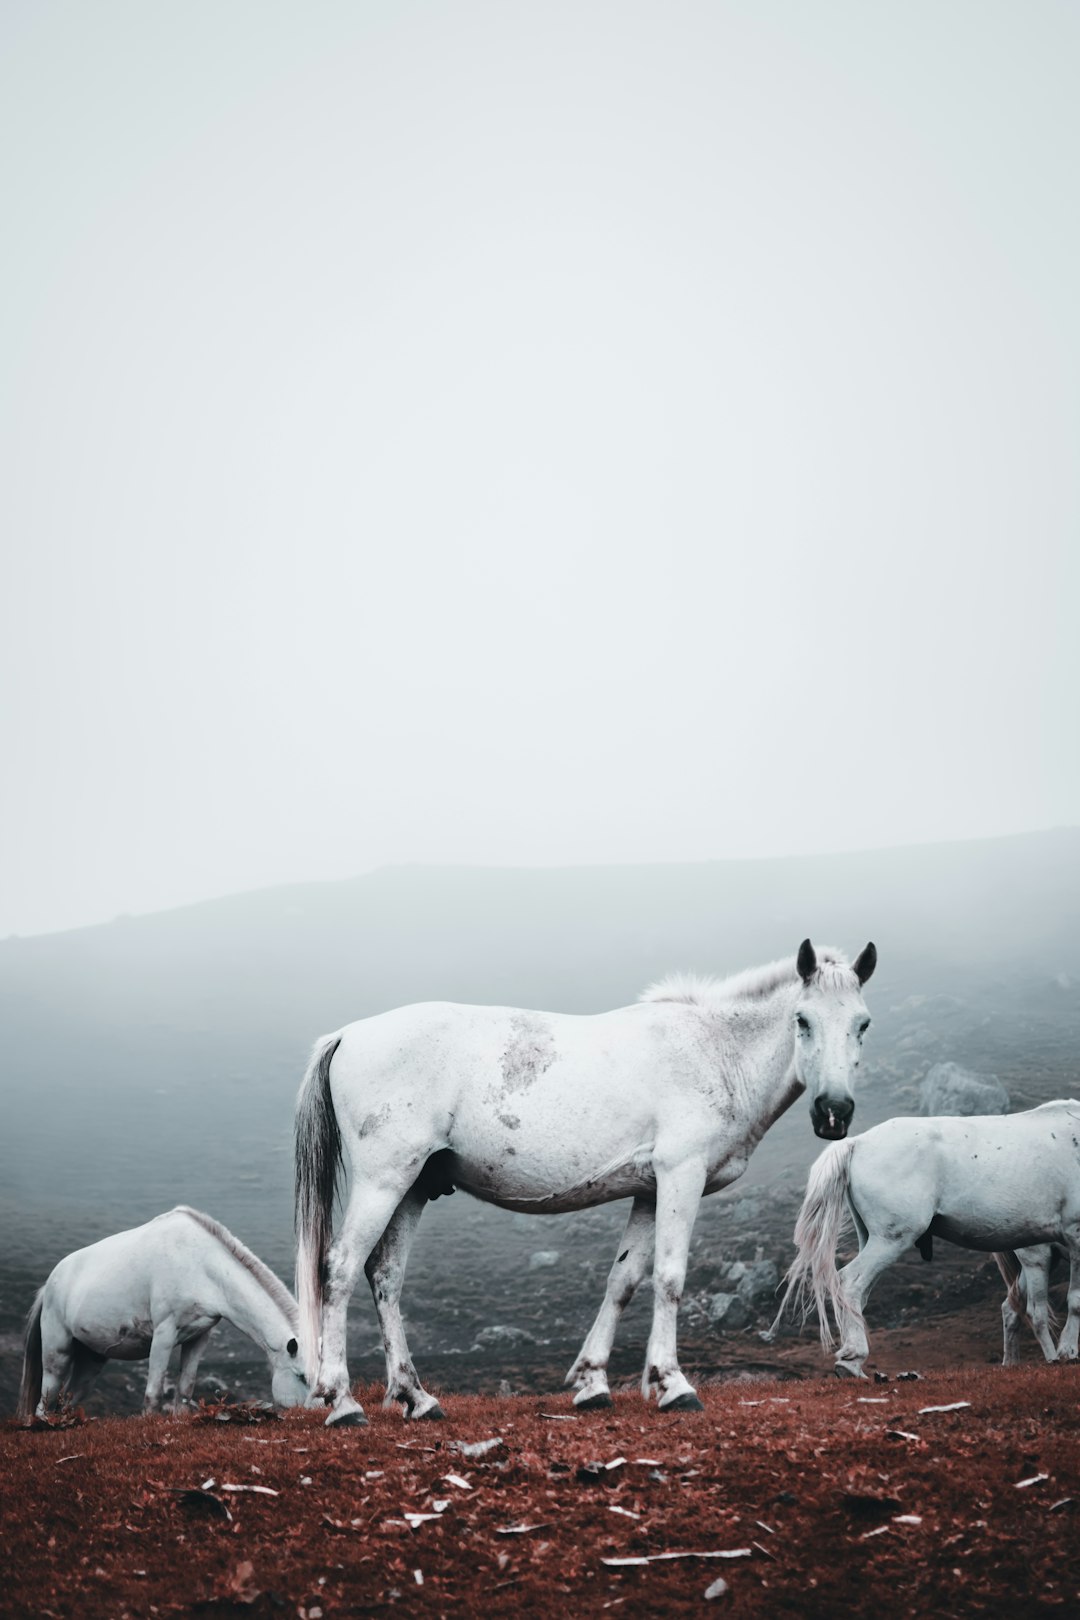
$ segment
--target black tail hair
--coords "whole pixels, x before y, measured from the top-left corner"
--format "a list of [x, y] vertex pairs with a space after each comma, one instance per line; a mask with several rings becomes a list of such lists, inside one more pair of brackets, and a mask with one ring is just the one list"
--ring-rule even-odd
[[301, 1355], [309, 1381], [313, 1384], [318, 1374], [320, 1328], [325, 1282], [326, 1257], [332, 1238], [334, 1205], [343, 1164], [341, 1135], [330, 1091], [330, 1065], [342, 1039], [338, 1033], [322, 1039], [315, 1048], [298, 1096], [295, 1124], [294, 1163], [295, 1224], [297, 1240], [296, 1291], [300, 1320]]

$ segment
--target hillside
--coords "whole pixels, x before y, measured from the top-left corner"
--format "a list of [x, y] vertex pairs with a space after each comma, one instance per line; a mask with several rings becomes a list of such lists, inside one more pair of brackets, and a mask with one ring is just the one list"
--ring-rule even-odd
[[[650, 980], [675, 967], [722, 972], [791, 952], [805, 934], [853, 950], [874, 937], [881, 963], [867, 993], [874, 1021], [856, 1127], [914, 1108], [915, 1085], [930, 1063], [944, 1057], [999, 1074], [1019, 1107], [1080, 1085], [1080, 830], [998, 840], [806, 859], [553, 871], [395, 868], [346, 882], [274, 889], [69, 933], [0, 942], [0, 1207], [7, 1239], [0, 1277], [0, 1408], [9, 1404], [16, 1334], [35, 1287], [61, 1253], [183, 1200], [210, 1209], [288, 1278], [291, 1269], [290, 1134], [293, 1097], [312, 1038], [349, 1020], [405, 1001], [444, 998], [589, 1011], [626, 1003]], [[545, 1387], [554, 1366], [569, 1360], [597, 1302], [622, 1217], [620, 1208], [534, 1221], [482, 1208], [459, 1196], [428, 1211], [405, 1290], [419, 1353], [443, 1358], [438, 1376], [464, 1387], [496, 1387], [499, 1357], [473, 1351], [477, 1333], [494, 1319], [548, 1340], [518, 1375]], [[759, 1248], [786, 1261], [792, 1218], [806, 1168], [818, 1149], [799, 1104], [767, 1137], [742, 1184], [706, 1204], [695, 1240], [691, 1288], [707, 1295], [722, 1260], [752, 1259]], [[358, 1365], [373, 1371], [374, 1317], [366, 1300], [354, 1308]], [[248, 1354], [243, 1341], [230, 1341], [206, 1370], [235, 1384]], [[529, 1272], [529, 1256], [541, 1250], [559, 1254], [552, 1268]], [[634, 1346], [641, 1322], [632, 1315], [627, 1331]], [[890, 1310], [887, 1280], [879, 1308]]]

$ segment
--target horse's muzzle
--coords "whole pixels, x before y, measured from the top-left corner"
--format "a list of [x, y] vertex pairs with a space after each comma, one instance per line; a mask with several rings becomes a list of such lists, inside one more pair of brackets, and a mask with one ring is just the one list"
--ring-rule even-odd
[[811, 1106], [811, 1119], [813, 1130], [818, 1137], [827, 1140], [841, 1140], [845, 1138], [854, 1112], [854, 1100], [846, 1100], [833, 1103], [820, 1099]]

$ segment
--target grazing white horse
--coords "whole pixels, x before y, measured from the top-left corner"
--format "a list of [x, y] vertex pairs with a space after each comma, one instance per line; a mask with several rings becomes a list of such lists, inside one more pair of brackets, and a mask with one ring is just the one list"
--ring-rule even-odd
[[994, 1257], [1008, 1290], [1002, 1305], [1003, 1342], [1003, 1366], [1017, 1365], [1020, 1361], [1020, 1325], [1026, 1318], [1048, 1362], [1055, 1360], [1058, 1354], [1050, 1330], [1058, 1325], [1049, 1304], [1049, 1279], [1054, 1246], [1046, 1243], [1013, 1251], [997, 1252]]
[[175, 1407], [192, 1395], [200, 1358], [218, 1321], [225, 1318], [261, 1346], [271, 1367], [273, 1399], [282, 1407], [303, 1404], [308, 1392], [298, 1359], [296, 1302], [278, 1278], [223, 1225], [195, 1209], [180, 1206], [137, 1228], [110, 1236], [61, 1259], [38, 1294], [28, 1318], [19, 1411], [21, 1417], [44, 1416], [66, 1388], [73, 1403], [81, 1402], [107, 1359], [149, 1360], [144, 1410], [158, 1410], [170, 1355], [177, 1344], [182, 1346]]
[[[891, 1119], [856, 1138], [832, 1144], [814, 1161], [795, 1231], [797, 1255], [787, 1275], [787, 1288], [770, 1334], [774, 1334], [790, 1296], [817, 1308], [823, 1348], [834, 1347], [826, 1306], [832, 1305], [840, 1333], [836, 1372], [862, 1378], [868, 1347], [863, 1307], [875, 1280], [910, 1247], [929, 1234], [979, 1251], [1023, 1251], [1059, 1242], [1071, 1258], [1067, 1321], [1056, 1350], [1049, 1335], [1046, 1275], [1036, 1256], [1024, 1281], [1027, 1312], [1046, 1359], [1076, 1360], [1080, 1335], [1080, 1102], [1061, 1099], [1015, 1115]], [[859, 1254], [838, 1272], [835, 1259], [837, 1244], [849, 1222], [855, 1223]]]
[[[762, 1134], [805, 1088], [810, 1093], [812, 1126], [820, 1137], [843, 1138], [854, 1109], [853, 1085], [869, 1018], [861, 990], [877, 960], [871, 943], [851, 965], [835, 950], [816, 952], [807, 939], [795, 957], [724, 980], [674, 979], [655, 986], [635, 1005], [591, 1017], [451, 1004], [417, 1004], [353, 1023], [318, 1042], [298, 1096], [296, 1128], [297, 1285], [303, 1349], [314, 1403], [330, 1405], [327, 1424], [367, 1422], [351, 1393], [346, 1362], [346, 1308], [362, 1266], [375, 1298], [387, 1360], [387, 1403], [398, 1399], [413, 1418], [443, 1416], [436, 1400], [420, 1385], [403, 1331], [399, 1301], [409, 1247], [426, 1201], [457, 1188], [501, 1207], [534, 1214], [565, 1212], [629, 1197], [633, 1202], [601, 1310], [570, 1373], [579, 1407], [610, 1405], [606, 1371], [618, 1318], [653, 1261], [654, 1307], [643, 1382], [664, 1410], [701, 1408], [677, 1362], [676, 1325], [691, 1232], [700, 1199], [740, 1177]], [[351, 1164], [351, 1190], [338, 1234], [332, 1242], [332, 1210], [344, 1146]]]

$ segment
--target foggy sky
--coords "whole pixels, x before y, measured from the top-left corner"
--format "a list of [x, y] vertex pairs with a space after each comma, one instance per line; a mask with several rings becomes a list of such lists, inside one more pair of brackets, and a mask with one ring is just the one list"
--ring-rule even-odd
[[0, 933], [65, 927], [280, 881], [348, 875], [390, 861], [546, 864], [800, 853], [989, 834], [1080, 821], [1077, 619], [1080, 413], [1079, 12], [1066, 4], [583, 3], [57, 4], [12, 0], [0, 10], [0, 533], [3, 537]]

